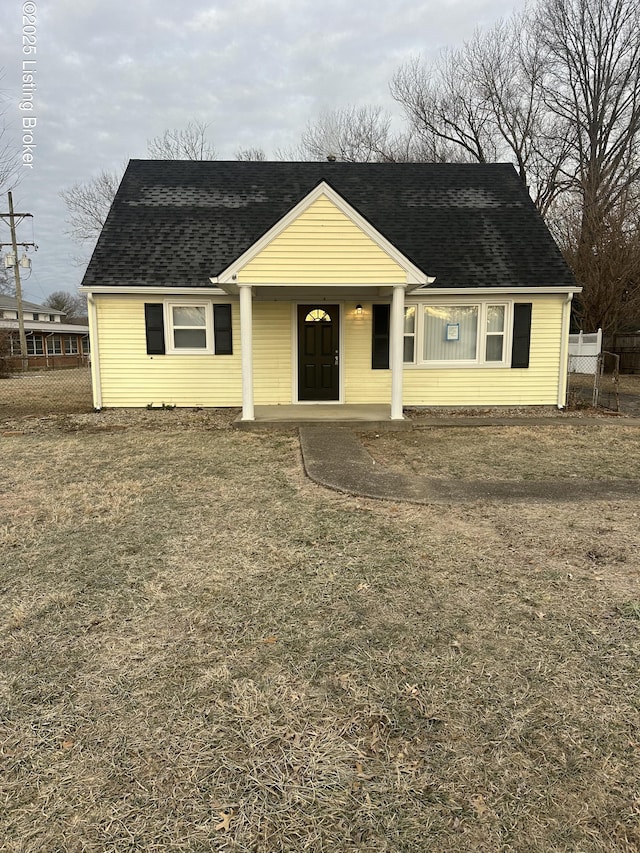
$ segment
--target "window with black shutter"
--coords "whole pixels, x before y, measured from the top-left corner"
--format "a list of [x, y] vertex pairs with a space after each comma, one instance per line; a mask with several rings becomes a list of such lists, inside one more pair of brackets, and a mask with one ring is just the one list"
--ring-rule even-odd
[[145, 317], [147, 354], [153, 355], [160, 354], [165, 354], [164, 315], [164, 308], [162, 303], [145, 303]]
[[513, 315], [513, 334], [511, 368], [528, 368], [530, 356], [531, 323], [532, 311], [532, 303], [515, 303]]
[[373, 304], [372, 309], [372, 369], [389, 369], [389, 364], [390, 315], [390, 305], [380, 304]]
[[231, 304], [216, 304], [213, 309], [214, 313], [214, 340], [215, 354], [220, 355], [230, 355], [233, 353], [232, 338], [232, 315]]

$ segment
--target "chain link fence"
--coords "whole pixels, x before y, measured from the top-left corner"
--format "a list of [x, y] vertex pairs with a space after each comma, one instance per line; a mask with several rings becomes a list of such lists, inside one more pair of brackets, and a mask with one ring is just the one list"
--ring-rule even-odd
[[620, 412], [619, 375], [620, 360], [618, 355], [608, 352], [602, 352], [597, 355], [573, 355], [569, 357], [569, 366], [567, 399], [569, 407], [576, 408], [591, 406], [616, 412]]
[[52, 370], [5, 371], [0, 377], [0, 418], [30, 416], [44, 416], [52, 414], [87, 412], [93, 410], [90, 366], [81, 366], [72, 368]]

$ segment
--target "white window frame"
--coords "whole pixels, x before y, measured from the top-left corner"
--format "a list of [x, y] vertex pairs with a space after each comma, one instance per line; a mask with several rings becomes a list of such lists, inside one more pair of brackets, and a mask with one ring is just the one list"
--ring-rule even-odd
[[[416, 360], [418, 337], [418, 320], [419, 306], [415, 303], [409, 303], [404, 305], [403, 331], [403, 364], [415, 364]], [[414, 308], [414, 327], [413, 332], [406, 332], [404, 329], [406, 322], [407, 309]], [[413, 342], [413, 359], [409, 361], [404, 361], [404, 350], [407, 339], [411, 339]]]
[[[38, 334], [34, 335], [28, 335], [26, 339], [27, 347], [27, 356], [33, 356], [33, 357], [45, 355], [46, 350], [43, 341], [42, 336]], [[38, 351], [38, 345], [39, 343], [40, 351]]]
[[[62, 355], [64, 351], [64, 347], [62, 338], [63, 336], [58, 333], [46, 336], [46, 354], [49, 356]], [[56, 343], [60, 344], [57, 350], [56, 348]]]
[[78, 340], [77, 337], [78, 336], [70, 335], [65, 336], [63, 347], [65, 355], [75, 355], [79, 354]]
[[[184, 299], [164, 302], [165, 338], [165, 345], [167, 354], [186, 355], [205, 355], [214, 353], [213, 303], [209, 301]], [[182, 307], [189, 308], [204, 308], [206, 341], [205, 346], [200, 348], [175, 347], [174, 339], [173, 309]], [[178, 326], [177, 328], [187, 328]]]
[[[513, 324], [513, 301], [501, 299], [459, 299], [444, 298], [444, 299], [416, 302], [408, 300], [405, 307], [416, 306], [414, 357], [412, 362], [404, 361], [404, 367], [411, 369], [444, 369], [479, 368], [500, 369], [509, 368], [511, 363], [512, 328]], [[476, 358], [460, 360], [427, 360], [423, 359], [424, 345], [424, 307], [473, 307], [478, 309], [478, 326], [476, 344]], [[498, 333], [487, 333], [488, 308], [496, 306], [504, 307], [504, 323], [502, 359], [498, 361], [486, 361], [486, 343], [488, 335], [497, 337]]]

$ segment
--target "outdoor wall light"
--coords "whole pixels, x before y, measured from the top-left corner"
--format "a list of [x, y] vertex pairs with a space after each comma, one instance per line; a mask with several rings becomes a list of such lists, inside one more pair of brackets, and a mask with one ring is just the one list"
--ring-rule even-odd
[[356, 316], [362, 316], [363, 312], [363, 307], [361, 304], [357, 304], [355, 310]]

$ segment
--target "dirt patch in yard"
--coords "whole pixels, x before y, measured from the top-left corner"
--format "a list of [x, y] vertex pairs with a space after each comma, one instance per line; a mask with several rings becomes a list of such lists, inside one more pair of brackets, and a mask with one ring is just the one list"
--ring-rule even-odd
[[[2, 661], [0, 737], [0, 831], [4, 848], [12, 853], [158, 851], [402, 851], [430, 849], [441, 851], [635, 851], [640, 846], [638, 768], [640, 717], [637, 683], [640, 625], [637, 581], [640, 501], [579, 506], [476, 504], [435, 508], [376, 502], [337, 495], [308, 482], [302, 472], [296, 435], [237, 432], [199, 418], [189, 425], [172, 420], [173, 412], [156, 412], [114, 433], [95, 430], [102, 417], [52, 422], [3, 437], [4, 458], [13, 462], [0, 486], [0, 657]], [[464, 430], [456, 442], [439, 448], [443, 472], [474, 452], [477, 430]]]

